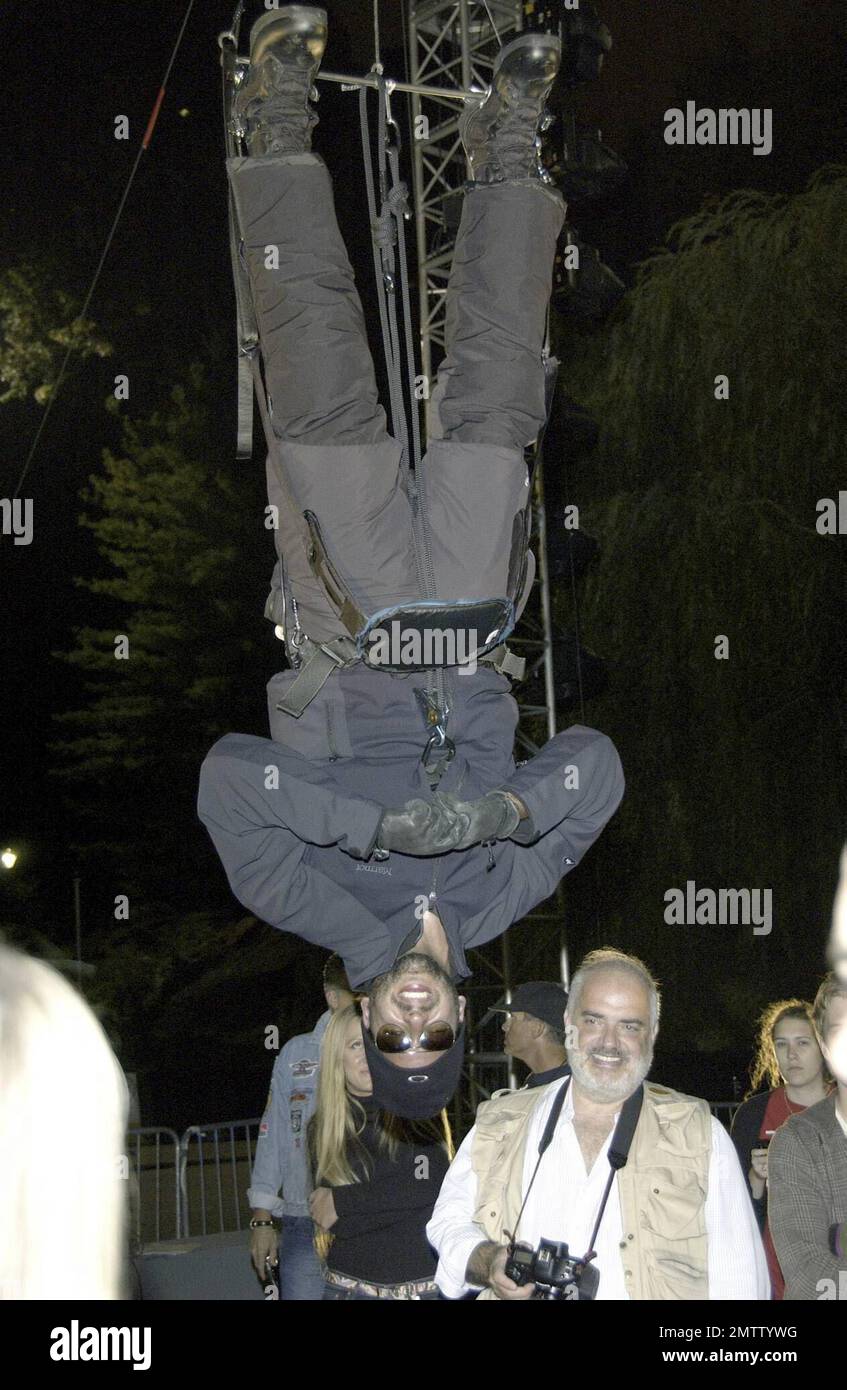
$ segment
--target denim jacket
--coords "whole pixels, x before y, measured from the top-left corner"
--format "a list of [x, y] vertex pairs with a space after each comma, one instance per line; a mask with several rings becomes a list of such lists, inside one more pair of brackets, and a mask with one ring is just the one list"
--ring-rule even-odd
[[257, 1141], [248, 1199], [251, 1209], [267, 1209], [273, 1216], [308, 1217], [310, 1185], [308, 1171], [306, 1137], [307, 1124], [315, 1109], [321, 1040], [331, 1016], [326, 1010], [311, 1033], [295, 1036], [286, 1043], [274, 1063], [270, 1090]]

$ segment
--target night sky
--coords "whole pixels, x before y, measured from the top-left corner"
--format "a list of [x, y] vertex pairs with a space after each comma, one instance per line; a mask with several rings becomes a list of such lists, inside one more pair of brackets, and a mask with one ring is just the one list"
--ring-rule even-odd
[[[89, 533], [78, 526], [79, 492], [106, 447], [119, 448], [117, 421], [95, 404], [106, 397], [118, 370], [130, 375], [132, 410], [151, 411], [193, 356], [212, 361], [220, 384], [220, 430], [231, 432], [233, 471], [262, 467], [235, 461], [235, 328], [229, 264], [216, 34], [229, 24], [231, 6], [202, 0], [195, 7], [176, 61], [151, 148], [142, 160], [89, 313], [116, 347], [113, 358], [74, 366], [50, 417], [23, 492], [34, 499], [36, 530], [32, 546], [12, 548], [4, 537], [0, 557], [2, 672], [0, 720], [0, 839], [23, 846], [37, 879], [45, 921], [66, 945], [72, 938], [73, 825], [68, 825], [50, 769], [51, 714], [84, 698], [80, 677], [50, 655], [69, 646], [71, 628], [99, 622], [90, 595], [74, 586], [74, 575], [103, 572]], [[579, 230], [626, 282], [674, 221], [735, 187], [796, 193], [820, 165], [843, 158], [842, 0], [800, 5], [793, 0], [601, 0], [600, 9], [615, 44], [600, 81], [579, 90], [576, 105], [628, 164], [631, 178], [620, 205], [583, 217]], [[94, 5], [46, 0], [39, 7], [5, 6], [0, 22], [4, 59], [4, 140], [0, 144], [5, 208], [0, 216], [0, 264], [6, 268], [28, 257], [55, 265], [57, 281], [80, 302], [86, 293], [139, 145], [185, 9], [182, 3], [120, 0]], [[377, 327], [354, 97], [323, 84], [315, 145], [344, 180], [338, 209], [372, 328]], [[776, 150], [769, 158], [753, 158], [749, 150], [670, 150], [662, 140], [664, 110], [690, 99], [716, 106], [772, 107]], [[325, 68], [363, 72], [372, 63], [370, 3], [329, 3], [330, 41]], [[0, 409], [0, 496], [10, 496], [41, 416], [36, 404], [13, 402]], [[382, 3], [383, 56], [388, 72], [404, 76], [399, 4]], [[273, 669], [271, 651], [266, 671], [256, 670], [256, 731], [262, 732], [265, 680]], [[129, 117], [130, 140], [114, 140], [114, 120]], [[98, 890], [87, 884], [89, 905]]]

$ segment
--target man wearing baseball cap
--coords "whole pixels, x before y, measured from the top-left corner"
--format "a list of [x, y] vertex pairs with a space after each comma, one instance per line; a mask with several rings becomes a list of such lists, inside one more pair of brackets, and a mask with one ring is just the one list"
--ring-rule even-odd
[[544, 981], [532, 981], [518, 986], [512, 993], [511, 1002], [501, 1001], [493, 1009], [506, 1015], [503, 1027], [505, 1053], [525, 1063], [531, 1069], [524, 1088], [542, 1086], [570, 1075], [565, 1042], [564, 1012], [569, 997], [561, 984]]

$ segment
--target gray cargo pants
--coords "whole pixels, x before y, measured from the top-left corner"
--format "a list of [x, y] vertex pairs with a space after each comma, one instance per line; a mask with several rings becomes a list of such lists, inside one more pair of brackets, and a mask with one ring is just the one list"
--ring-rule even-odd
[[[239, 213], [278, 451], [268, 458], [269, 501], [280, 508], [276, 542], [304, 632], [320, 643], [344, 635], [288, 526], [277, 482], [282, 466], [299, 506], [316, 514], [331, 557], [366, 613], [426, 597], [417, 574], [410, 502], [399, 443], [388, 433], [354, 276], [337, 223], [330, 174], [320, 155], [229, 158], [227, 169]], [[565, 216], [561, 194], [535, 180], [468, 187], [465, 197], [446, 300], [446, 352], [432, 393], [429, 443], [421, 464], [420, 491], [428, 522], [438, 600], [447, 601], [505, 595], [514, 518], [525, 506], [528, 481], [523, 449], [535, 440], [545, 421], [543, 346], [555, 246]]]

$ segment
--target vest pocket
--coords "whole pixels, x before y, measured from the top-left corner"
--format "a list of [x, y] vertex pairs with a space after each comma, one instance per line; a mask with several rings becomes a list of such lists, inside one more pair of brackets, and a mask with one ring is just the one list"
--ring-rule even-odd
[[695, 1171], [676, 1168], [654, 1168], [643, 1174], [644, 1194], [641, 1216], [644, 1228], [664, 1240], [674, 1242], [701, 1238], [706, 1235], [705, 1212], [706, 1190]]
[[707, 1266], [705, 1260], [701, 1263], [671, 1256], [663, 1252], [656, 1252], [652, 1258], [654, 1266], [651, 1298], [660, 1300], [697, 1301], [707, 1298]]
[[706, 1188], [694, 1169], [676, 1168], [652, 1168], [638, 1176], [643, 1185], [640, 1212], [640, 1244], [645, 1268], [644, 1297], [688, 1301], [707, 1297], [708, 1257], [705, 1217]]

